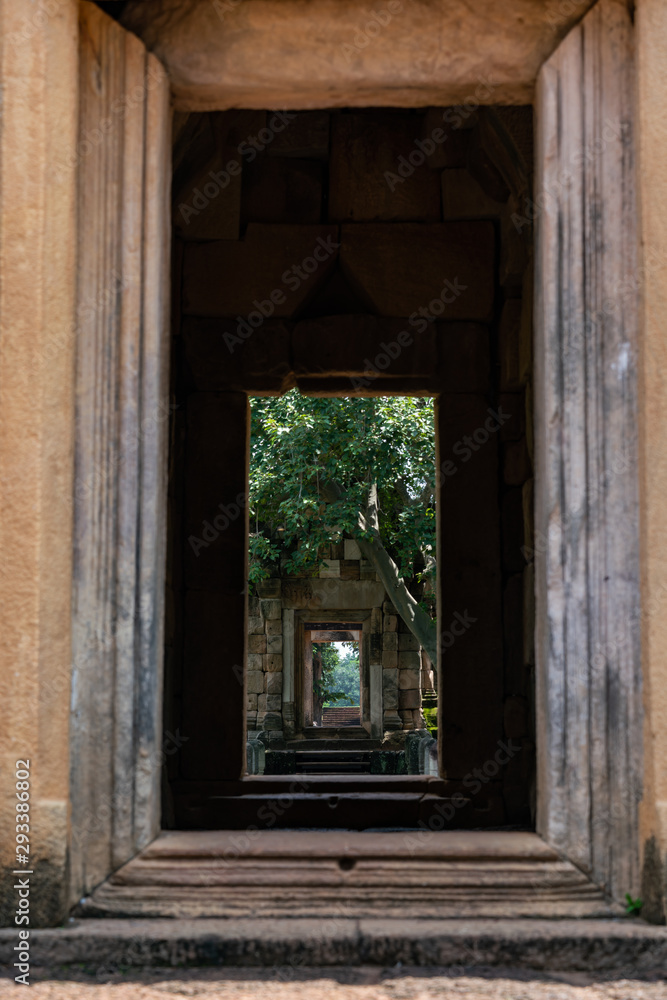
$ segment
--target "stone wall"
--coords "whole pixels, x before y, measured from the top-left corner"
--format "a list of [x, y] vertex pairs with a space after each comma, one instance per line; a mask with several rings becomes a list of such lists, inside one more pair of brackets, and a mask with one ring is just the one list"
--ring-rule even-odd
[[[424, 723], [421, 707], [421, 693], [424, 686], [430, 689], [434, 686], [433, 671], [421, 668], [426, 655], [389, 600], [371, 563], [363, 559], [355, 540], [345, 539], [331, 545], [315, 580], [324, 581], [324, 590], [316, 593], [312, 600], [312, 582], [303, 578], [285, 575], [261, 581], [255, 586], [256, 593], [249, 598], [247, 673], [247, 726], [249, 731], [267, 730], [273, 734], [272, 739], [294, 736], [296, 712], [293, 697], [285, 697], [284, 667], [286, 659], [295, 657], [294, 605], [311, 606], [313, 618], [325, 618], [334, 609], [344, 617], [347, 610], [353, 617], [360, 611], [375, 612], [368, 623], [371, 639], [368, 648], [382, 666], [382, 714], [383, 730], [420, 728]], [[365, 594], [374, 602], [360, 608], [360, 592], [357, 582], [372, 582], [374, 586], [365, 588]], [[302, 579], [306, 586], [300, 588], [297, 582]], [[288, 649], [284, 642], [288, 634]]]

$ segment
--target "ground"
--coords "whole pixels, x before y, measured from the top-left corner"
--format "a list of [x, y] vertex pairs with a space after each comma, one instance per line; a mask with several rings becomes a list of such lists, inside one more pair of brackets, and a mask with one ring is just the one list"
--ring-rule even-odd
[[[545, 974], [514, 970], [469, 970], [467, 975], [460, 969], [391, 969], [363, 968], [332, 970], [297, 970], [288, 969], [233, 969], [157, 970], [128, 974], [101, 969], [88, 974], [46, 970], [33, 970], [31, 986], [33, 1000], [153, 1000], [163, 1000], [167, 997], [200, 997], [204, 1000], [380, 1000], [433, 1000], [443, 998], [464, 998], [468, 1000], [667, 1000], [667, 979], [656, 975], [640, 979], [632, 978], [632, 970], [625, 970], [616, 974], [591, 976], [581, 973], [555, 973]], [[7, 980], [0, 980], [0, 998], [18, 996], [21, 986]]]

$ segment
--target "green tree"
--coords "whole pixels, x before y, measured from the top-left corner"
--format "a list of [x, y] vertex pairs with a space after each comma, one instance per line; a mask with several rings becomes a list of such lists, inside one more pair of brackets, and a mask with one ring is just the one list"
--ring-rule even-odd
[[365, 558], [372, 562], [394, 606], [435, 664], [436, 660], [435, 630], [427, 585], [435, 574], [435, 449], [432, 399], [416, 397], [312, 398], [293, 390], [280, 397], [255, 397], [252, 401], [250, 492], [251, 531], [250, 540], [250, 582], [271, 575], [271, 564], [282, 559], [287, 573], [316, 574], [321, 563], [321, 553], [331, 543], [349, 537], [356, 539]]

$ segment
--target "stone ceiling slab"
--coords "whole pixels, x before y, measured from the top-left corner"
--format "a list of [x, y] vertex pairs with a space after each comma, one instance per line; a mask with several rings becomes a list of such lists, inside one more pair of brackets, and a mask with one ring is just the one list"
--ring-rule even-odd
[[123, 14], [123, 24], [138, 35], [168, 68], [176, 109], [195, 111], [234, 108], [298, 108], [449, 105], [476, 101], [483, 104], [531, 104], [537, 72], [559, 42], [592, 5], [593, 0], [564, 4], [559, 0], [514, 0], [510, 3], [482, 0], [474, 4], [461, 0], [280, 0], [155, 0], [130, 0]]

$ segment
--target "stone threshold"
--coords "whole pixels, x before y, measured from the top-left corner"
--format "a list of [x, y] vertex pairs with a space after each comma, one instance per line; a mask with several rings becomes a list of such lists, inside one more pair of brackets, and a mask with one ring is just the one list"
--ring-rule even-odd
[[[324, 915], [319, 919], [246, 920], [240, 919], [167, 920], [74, 919], [64, 928], [31, 930], [31, 964], [36, 968], [77, 966], [86, 969], [188, 966], [272, 967], [278, 977], [281, 969], [371, 965], [391, 967], [400, 962], [405, 966], [459, 966], [470, 972], [481, 967], [506, 967], [550, 971], [627, 971], [628, 977], [651, 972], [667, 972], [667, 928], [650, 926], [638, 920], [423, 919], [375, 920], [340, 919]], [[2, 959], [6, 962], [16, 941], [16, 928], [0, 930]]]
[[167, 831], [80, 902], [74, 916], [101, 918], [148, 918], [321, 919], [325, 920], [469, 918], [622, 918], [623, 909], [606, 898], [602, 890], [534, 833], [501, 831], [434, 831], [426, 829], [358, 831], [342, 830], [254, 830], [238, 831]]

